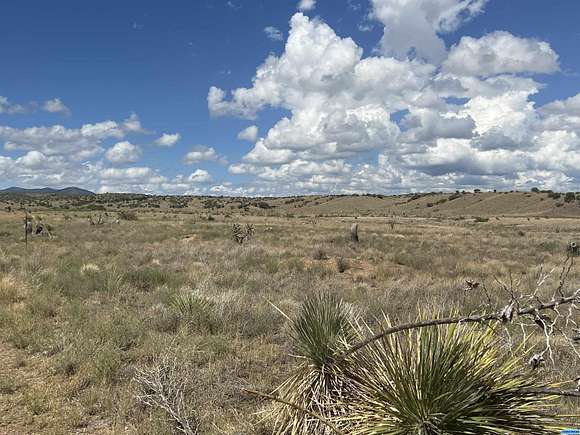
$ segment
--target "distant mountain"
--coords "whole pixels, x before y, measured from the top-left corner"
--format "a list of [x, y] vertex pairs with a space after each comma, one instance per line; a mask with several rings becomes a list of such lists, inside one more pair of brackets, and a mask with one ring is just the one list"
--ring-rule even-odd
[[44, 188], [37, 188], [29, 189], [18, 187], [11, 187], [3, 190], [0, 190], [0, 194], [21, 194], [44, 195], [73, 196], [92, 196], [96, 193], [87, 190], [76, 187], [67, 187], [62, 189]]

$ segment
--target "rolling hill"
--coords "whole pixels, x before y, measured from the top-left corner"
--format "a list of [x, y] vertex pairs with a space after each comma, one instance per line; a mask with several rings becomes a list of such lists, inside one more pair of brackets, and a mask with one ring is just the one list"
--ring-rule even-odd
[[35, 188], [29, 189], [18, 187], [11, 187], [6, 189], [0, 190], [0, 194], [19, 194], [42, 195], [72, 196], [92, 196], [96, 193], [87, 190], [72, 186], [61, 189], [45, 188]]

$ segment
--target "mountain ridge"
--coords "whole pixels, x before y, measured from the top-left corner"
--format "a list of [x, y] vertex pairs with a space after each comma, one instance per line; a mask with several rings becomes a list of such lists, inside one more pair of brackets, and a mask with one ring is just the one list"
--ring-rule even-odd
[[92, 196], [96, 195], [94, 192], [84, 189], [73, 186], [66, 187], [61, 189], [56, 189], [47, 187], [41, 188], [25, 188], [13, 186], [5, 189], [0, 190], [0, 194], [18, 194], [41, 195], [75, 196]]

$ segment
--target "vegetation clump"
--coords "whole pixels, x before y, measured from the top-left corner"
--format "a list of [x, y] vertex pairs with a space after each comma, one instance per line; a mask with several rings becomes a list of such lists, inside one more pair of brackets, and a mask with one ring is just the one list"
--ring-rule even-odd
[[[355, 311], [339, 299], [328, 295], [315, 297], [306, 301], [297, 316], [289, 321], [296, 354], [302, 361], [296, 372], [275, 391], [278, 395], [270, 416], [276, 421], [276, 434], [316, 434], [337, 433], [363, 435], [380, 434], [456, 434], [523, 433], [550, 434], [559, 428], [559, 421], [553, 410], [554, 396], [540, 396], [536, 391], [544, 386], [538, 382], [533, 372], [523, 366], [522, 359], [515, 355], [506, 355], [493, 329], [461, 323], [444, 326], [429, 326], [381, 336], [350, 353], [355, 342], [373, 335], [372, 328], [361, 322]], [[393, 327], [387, 318], [384, 327]]]

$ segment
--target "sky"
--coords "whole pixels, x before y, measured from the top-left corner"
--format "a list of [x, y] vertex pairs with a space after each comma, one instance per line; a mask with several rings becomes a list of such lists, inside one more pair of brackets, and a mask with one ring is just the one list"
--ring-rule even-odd
[[473, 189], [528, 190], [534, 187], [564, 191], [580, 189], [580, 0], [265, 0], [103, 0], [95, 2], [72, 0], [22, 0], [0, 3], [0, 187], [79, 187], [99, 192], [136, 192], [156, 194], [231, 195], [261, 196], [311, 194], [396, 193]]

